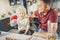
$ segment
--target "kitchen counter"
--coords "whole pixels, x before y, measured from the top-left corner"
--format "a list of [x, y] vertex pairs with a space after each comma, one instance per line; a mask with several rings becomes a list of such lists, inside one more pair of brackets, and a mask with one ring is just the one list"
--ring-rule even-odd
[[[30, 38], [31, 37], [33, 36], [21, 34], [12, 33], [6, 32], [1, 31], [0, 40], [6, 40], [6, 37], [9, 38], [20, 40], [26, 40]], [[33, 37], [32, 40], [45, 40], [45, 39], [38, 37]]]
[[27, 35], [22, 34], [18, 34], [6, 32], [1, 32], [0, 39], [1, 40], [5, 40], [6, 37], [14, 39], [19, 39], [24, 40], [30, 37], [32, 37]]
[[[28, 39], [35, 40], [48, 40], [46, 38], [42, 38], [34, 36], [26, 35], [22, 34], [18, 34], [14, 33], [6, 32], [1, 31], [0, 40], [6, 40], [6, 38], [9, 38], [19, 40], [30, 40]], [[55, 39], [58, 40], [60, 39]], [[31, 37], [32, 37], [32, 38], [31, 39]]]

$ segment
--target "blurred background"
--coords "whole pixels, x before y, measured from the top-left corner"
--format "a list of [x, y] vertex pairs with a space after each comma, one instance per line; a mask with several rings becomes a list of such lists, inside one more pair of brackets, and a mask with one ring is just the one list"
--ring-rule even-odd
[[[10, 18], [13, 14], [14, 16], [16, 12], [16, 8], [20, 6], [24, 6], [26, 8], [27, 14], [26, 12], [27, 16], [27, 17], [33, 13], [34, 13], [35, 10], [37, 10], [37, 5], [36, 4], [37, 0], [0, 0], [0, 31], [7, 31], [7, 32], [12, 29], [10, 25], [9, 26]], [[57, 33], [60, 34], [59, 30], [60, 32], [60, 0], [52, 0], [51, 3], [51, 8], [56, 8], [58, 11], [58, 28]]]

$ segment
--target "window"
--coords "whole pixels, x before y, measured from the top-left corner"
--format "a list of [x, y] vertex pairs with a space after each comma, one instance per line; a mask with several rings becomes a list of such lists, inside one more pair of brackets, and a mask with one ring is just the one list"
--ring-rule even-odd
[[20, 5], [20, 0], [9, 0], [11, 6], [18, 5]]
[[60, 14], [60, 0], [53, 0], [52, 5], [52, 7], [57, 9]]

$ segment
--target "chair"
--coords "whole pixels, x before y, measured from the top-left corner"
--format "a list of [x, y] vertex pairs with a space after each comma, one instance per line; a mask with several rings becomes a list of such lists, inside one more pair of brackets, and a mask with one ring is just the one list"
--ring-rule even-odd
[[36, 32], [38, 32], [40, 25], [39, 19], [36, 17], [34, 17], [31, 21], [30, 19], [30, 23], [31, 29], [35, 31]]

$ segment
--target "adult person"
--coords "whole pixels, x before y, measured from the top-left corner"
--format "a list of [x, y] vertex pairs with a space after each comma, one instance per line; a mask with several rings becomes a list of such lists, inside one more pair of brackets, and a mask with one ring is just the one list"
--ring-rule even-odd
[[[38, 32], [39, 33], [35, 33], [32, 35], [37, 35], [43, 37], [45, 36], [43, 36], [44, 32], [46, 37], [49, 29], [48, 28], [48, 20], [50, 24], [49, 26], [54, 28], [53, 29], [52, 31], [50, 29], [51, 33], [53, 31], [52, 36], [55, 36], [57, 32], [58, 22], [58, 13], [56, 9], [50, 7], [51, 1], [52, 0], [38, 0], [37, 3], [37, 10], [33, 13], [35, 14], [30, 15], [29, 18], [31, 19], [37, 16], [40, 21], [40, 28]], [[49, 35], [51, 36], [50, 33]]]

